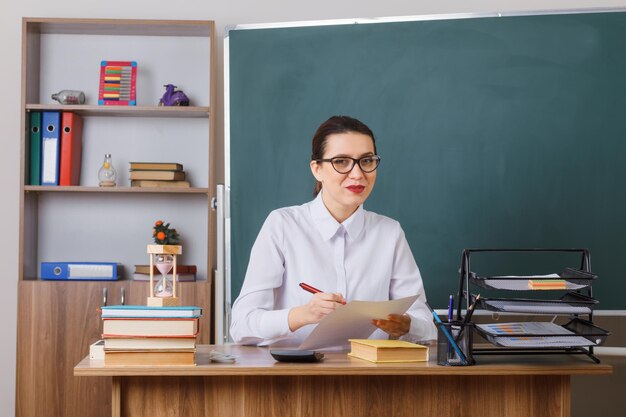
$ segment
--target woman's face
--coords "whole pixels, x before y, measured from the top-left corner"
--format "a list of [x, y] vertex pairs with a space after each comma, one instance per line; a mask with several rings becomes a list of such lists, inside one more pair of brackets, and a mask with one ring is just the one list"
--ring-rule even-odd
[[[311, 170], [316, 179], [322, 183], [323, 200], [325, 205], [335, 219], [341, 222], [349, 217], [369, 196], [373, 188], [376, 178], [376, 171], [368, 173], [363, 172], [357, 162], [349, 172], [343, 174], [334, 169], [331, 162], [321, 162], [311, 161]], [[371, 137], [362, 133], [352, 132], [330, 134], [326, 139], [325, 149], [323, 159], [329, 159], [339, 157], [348, 157], [357, 159], [375, 154], [374, 145]], [[353, 163], [348, 160], [348, 166]]]

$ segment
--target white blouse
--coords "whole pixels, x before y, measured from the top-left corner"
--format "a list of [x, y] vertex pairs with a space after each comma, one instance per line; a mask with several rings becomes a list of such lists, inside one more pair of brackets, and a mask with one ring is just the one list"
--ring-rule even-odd
[[[418, 294], [418, 299], [407, 312], [411, 318], [410, 332], [402, 338], [418, 342], [437, 338], [431, 314], [425, 304], [426, 298], [420, 273], [399, 223], [387, 217], [366, 211], [361, 205], [354, 214], [342, 223], [338, 223], [325, 207], [320, 194], [314, 200], [303, 205], [283, 208], [270, 212], [251, 250], [250, 259], [242, 289], [232, 308], [231, 336], [236, 343], [265, 345], [274, 344], [297, 346], [308, 336], [316, 324], [304, 326], [292, 333], [288, 325], [288, 313], [291, 308], [307, 303], [312, 295], [299, 287], [300, 281], [326, 292], [341, 293], [347, 301], [356, 300], [379, 301], [395, 299]], [[369, 338], [388, 338], [387, 334], [378, 328]]]

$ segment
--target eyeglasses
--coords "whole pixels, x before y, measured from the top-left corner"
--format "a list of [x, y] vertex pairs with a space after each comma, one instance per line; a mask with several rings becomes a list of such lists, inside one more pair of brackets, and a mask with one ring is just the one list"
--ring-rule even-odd
[[381, 157], [377, 155], [369, 155], [356, 159], [354, 158], [341, 156], [328, 159], [317, 159], [316, 162], [330, 162], [335, 170], [336, 171], [341, 174], [346, 174], [352, 171], [355, 164], [358, 164], [361, 170], [365, 173], [369, 173], [375, 171], [380, 162]]

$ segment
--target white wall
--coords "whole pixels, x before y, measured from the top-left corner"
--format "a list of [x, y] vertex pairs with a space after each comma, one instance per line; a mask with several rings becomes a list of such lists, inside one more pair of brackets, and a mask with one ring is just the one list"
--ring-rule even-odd
[[[218, 33], [218, 103], [222, 100], [222, 39], [225, 26], [237, 24], [347, 18], [453, 13], [594, 8], [626, 8], [626, 0], [569, 0], [511, 0], [507, 1], [485, 0], [443, 0], [437, 1], [393, 0], [365, 2], [361, 0], [325, 0], [307, 1], [285, 0], [226, 0], [221, 2], [202, 0], [184, 0], [177, 2], [161, 0], [112, 0], [94, 3], [81, 0], [0, 0], [0, 51], [2, 59], [1, 73], [4, 87], [0, 92], [0, 126], [4, 127], [0, 137], [2, 144], [0, 186], [3, 196], [0, 211], [3, 232], [0, 238], [0, 265], [4, 265], [0, 303], [0, 370], [0, 416], [14, 415], [15, 399], [15, 361], [17, 294], [18, 216], [19, 189], [18, 176], [19, 166], [21, 43], [21, 20], [22, 16], [41, 17], [125, 18], [146, 19], [204, 19], [216, 21]], [[215, 114], [219, 138], [223, 136], [223, 113], [220, 106]]]

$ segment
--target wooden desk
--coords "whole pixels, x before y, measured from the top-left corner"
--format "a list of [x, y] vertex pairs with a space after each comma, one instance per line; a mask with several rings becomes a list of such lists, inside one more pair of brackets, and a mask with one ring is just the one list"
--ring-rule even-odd
[[[103, 376], [112, 378], [112, 417], [161, 416], [221, 416], [377, 416], [499, 416], [570, 416], [570, 375], [590, 375], [611, 374], [611, 365], [595, 364], [580, 355], [524, 356], [481, 356], [479, 365], [464, 367], [441, 367], [432, 362], [427, 363], [375, 364], [348, 357], [345, 352], [327, 353], [322, 363], [310, 364], [279, 363], [274, 361], [267, 348], [232, 346], [199, 346], [196, 355], [197, 366], [161, 367], [106, 367], [103, 361], [91, 361], [87, 357], [74, 368], [74, 376]], [[209, 363], [208, 354], [210, 348], [240, 356], [235, 364]]]

